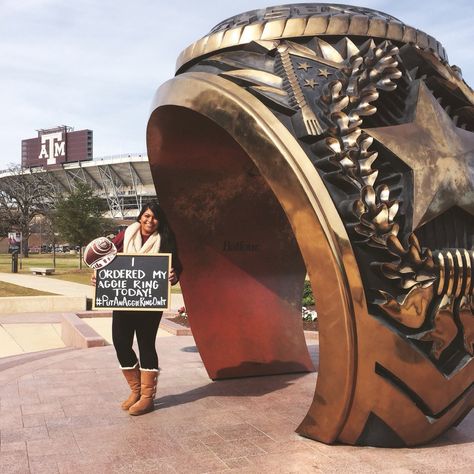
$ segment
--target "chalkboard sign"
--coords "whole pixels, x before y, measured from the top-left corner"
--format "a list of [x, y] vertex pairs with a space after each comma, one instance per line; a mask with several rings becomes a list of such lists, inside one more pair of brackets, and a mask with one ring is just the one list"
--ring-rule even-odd
[[168, 279], [171, 266], [171, 254], [118, 254], [108, 265], [96, 271], [96, 284], [93, 305], [93, 309], [105, 309], [135, 311], [152, 311], [169, 309], [170, 301], [170, 285]]

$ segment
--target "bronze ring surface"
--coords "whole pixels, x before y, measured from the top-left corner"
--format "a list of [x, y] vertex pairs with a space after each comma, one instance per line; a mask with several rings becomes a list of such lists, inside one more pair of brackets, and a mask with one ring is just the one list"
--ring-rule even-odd
[[185, 269], [181, 284], [195, 340], [211, 379], [314, 370], [303, 337], [300, 309], [303, 280], [308, 274], [318, 310], [320, 352], [318, 378], [313, 401], [297, 432], [320, 441], [392, 447], [417, 445], [431, 440], [467, 415], [474, 402], [474, 304], [472, 271], [474, 257], [474, 96], [457, 67], [450, 67], [443, 47], [433, 38], [384, 13], [364, 8], [327, 4], [299, 4], [256, 10], [226, 20], [179, 55], [176, 77], [161, 86], [156, 93], [147, 130], [148, 154], [157, 192], [175, 230]]

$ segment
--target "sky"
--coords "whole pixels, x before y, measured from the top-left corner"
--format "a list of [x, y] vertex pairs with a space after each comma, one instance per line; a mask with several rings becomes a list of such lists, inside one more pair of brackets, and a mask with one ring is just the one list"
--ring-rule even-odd
[[[0, 0], [0, 170], [21, 162], [21, 139], [37, 137], [37, 130], [63, 125], [73, 126], [75, 130], [92, 129], [94, 133], [94, 157], [146, 152], [145, 130], [153, 96], [157, 88], [174, 75], [176, 58], [182, 50], [209, 32], [211, 28], [225, 19], [246, 11], [286, 3], [267, 0], [200, 0], [196, 1], [174, 0]], [[344, 4], [362, 6], [382, 11], [435, 37], [446, 49], [450, 63], [461, 67], [465, 81], [474, 88], [474, 30], [472, 26], [474, 7], [472, 0], [449, 1], [377, 0], [345, 0]]]

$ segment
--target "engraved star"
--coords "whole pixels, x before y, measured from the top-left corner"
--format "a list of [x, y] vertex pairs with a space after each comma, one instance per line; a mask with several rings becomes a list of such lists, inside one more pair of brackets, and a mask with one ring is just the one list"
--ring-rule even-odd
[[329, 69], [325, 68], [321, 68], [323, 69], [319, 69], [319, 76], [324, 76], [326, 78], [330, 75], [332, 75], [332, 73], [327, 70]]
[[459, 206], [474, 216], [474, 133], [456, 127], [452, 120], [423, 83], [420, 82], [414, 120], [412, 122], [400, 125], [367, 129], [366, 132], [388, 149], [413, 170], [413, 230], [431, 220], [454, 206]]
[[307, 72], [309, 68], [313, 68], [312, 67], [309, 63], [305, 61], [306, 62], [300, 63], [298, 63], [298, 69], [304, 69], [305, 72]]
[[319, 84], [313, 79], [305, 79], [304, 87], [311, 87], [313, 90], [315, 86]]

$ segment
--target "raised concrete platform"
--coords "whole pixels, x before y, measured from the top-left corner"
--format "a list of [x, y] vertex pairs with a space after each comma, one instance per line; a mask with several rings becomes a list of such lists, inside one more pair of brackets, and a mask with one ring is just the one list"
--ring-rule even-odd
[[[170, 334], [177, 336], [192, 335], [191, 329], [183, 326], [172, 321], [168, 318], [173, 318], [177, 316], [178, 312], [169, 311], [165, 311], [159, 327], [159, 333], [165, 331]], [[104, 326], [101, 324], [96, 323], [104, 318], [112, 318], [112, 311], [102, 310], [104, 311], [93, 310], [91, 311], [85, 311], [77, 312], [76, 315], [92, 327], [102, 327]], [[111, 341], [110, 337], [109, 341]]]
[[[21, 354], [68, 347], [73, 348], [88, 348], [112, 344], [111, 317], [111, 311], [81, 311], [66, 313], [20, 313], [0, 314], [0, 362], [2, 357], [16, 356]], [[173, 335], [191, 335], [190, 330], [163, 318], [158, 333], [157, 337], [169, 337]], [[170, 316], [175, 316], [175, 313], [166, 313]]]
[[80, 318], [74, 313], [63, 313], [61, 316], [61, 337], [67, 347], [81, 348], [85, 349], [86, 348], [103, 346], [107, 345], [107, 341], [101, 336], [89, 325]]
[[[299, 436], [293, 432], [305, 413], [314, 392], [317, 373], [248, 378], [213, 382], [207, 376], [191, 336], [159, 338], [157, 344], [162, 372], [159, 382], [154, 412], [140, 417], [131, 417], [119, 407], [120, 401], [129, 393], [118, 366], [114, 350], [111, 346], [57, 353], [0, 370], [0, 470], [1, 474], [24, 473], [187, 473], [238, 472], [243, 473], [375, 473], [470, 473], [474, 462], [474, 418], [472, 414], [456, 428], [450, 430], [436, 442], [419, 448], [395, 449], [337, 446], [328, 446]], [[314, 361], [318, 366], [318, 345], [309, 348]]]
[[[49, 277], [7, 273], [0, 272], [0, 280], [10, 283], [42, 291], [57, 292], [60, 296], [51, 296], [0, 298], [0, 357], [16, 355], [28, 352], [45, 350], [69, 346], [82, 348], [112, 343], [111, 324], [107, 319], [111, 317], [111, 311], [85, 311], [87, 299], [93, 297], [94, 290], [92, 286], [65, 281]], [[173, 335], [190, 335], [191, 331], [170, 321], [164, 317], [158, 332], [158, 337]], [[184, 305], [183, 296], [178, 293], [171, 293], [171, 307], [177, 309]], [[60, 315], [71, 312], [77, 315], [64, 318]]]
[[[51, 296], [33, 296], [11, 297], [4, 297], [0, 298], [0, 313], [18, 313], [29, 312], [33, 309], [37, 308], [38, 311], [45, 312], [59, 312], [64, 311], [69, 312], [82, 311], [87, 308], [87, 298], [84, 296]], [[55, 291], [53, 287], [51, 291]]]
[[191, 329], [183, 326], [172, 321], [164, 317], [161, 322], [160, 324], [160, 328], [176, 336], [183, 336], [192, 335]]

